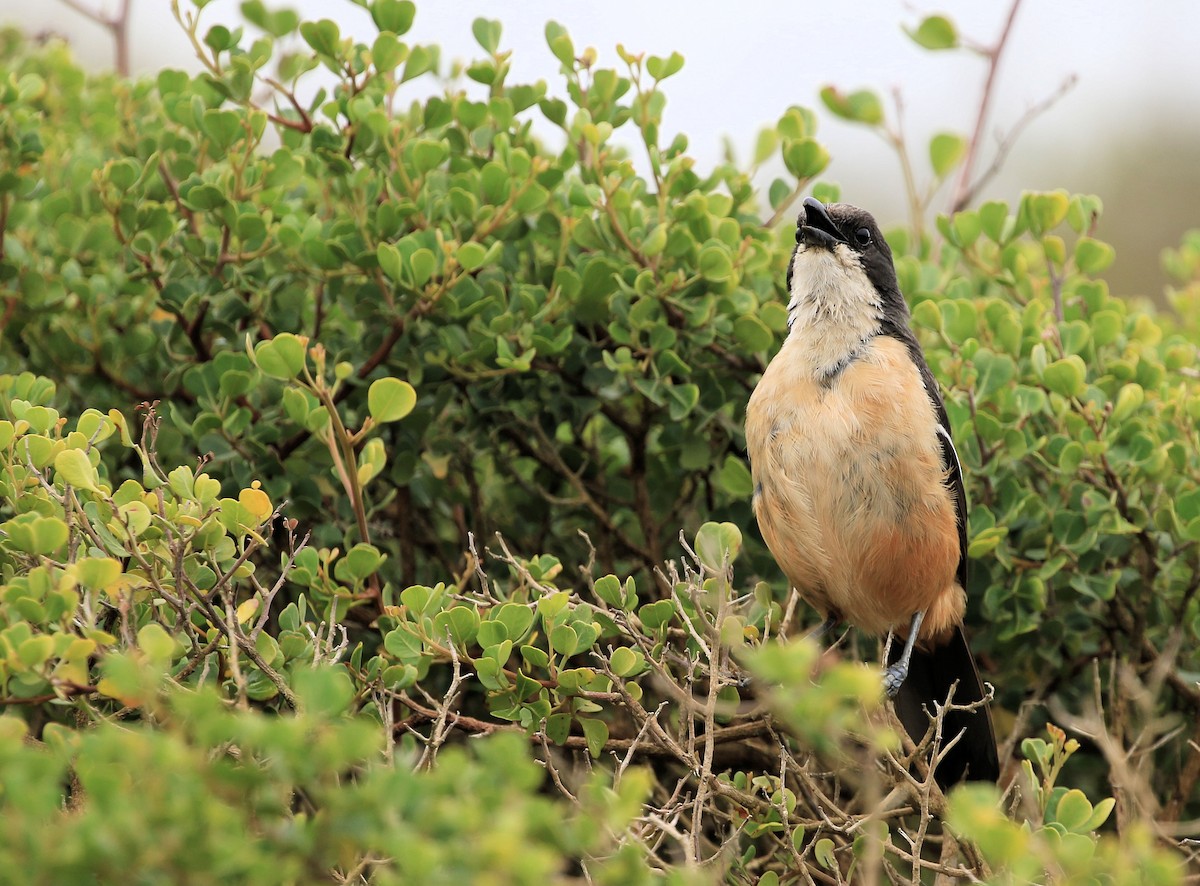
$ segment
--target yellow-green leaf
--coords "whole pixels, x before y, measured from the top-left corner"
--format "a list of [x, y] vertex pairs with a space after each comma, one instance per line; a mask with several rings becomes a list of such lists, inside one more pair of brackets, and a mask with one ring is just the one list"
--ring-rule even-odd
[[66, 449], [59, 453], [54, 462], [54, 466], [58, 475], [70, 486], [95, 492], [99, 491], [97, 483], [98, 478], [95, 467], [91, 463], [86, 452], [78, 449]]
[[415, 390], [408, 382], [389, 377], [376, 380], [371, 385], [368, 391], [368, 407], [374, 420], [381, 423], [397, 421], [408, 415], [414, 407], [416, 402]]

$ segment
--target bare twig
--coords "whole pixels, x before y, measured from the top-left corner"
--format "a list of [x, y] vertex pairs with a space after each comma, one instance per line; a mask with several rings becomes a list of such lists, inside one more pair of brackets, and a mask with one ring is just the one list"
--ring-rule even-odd
[[101, 10], [92, 8], [77, 0], [59, 0], [61, 2], [110, 31], [114, 41], [114, 65], [116, 72], [124, 78], [130, 75], [129, 46], [129, 29], [132, 0], [119, 0], [117, 11], [111, 15], [104, 14]]
[[1009, 38], [1016, 15], [1023, 0], [1014, 0], [1000, 35], [995, 44], [984, 51], [988, 66], [974, 130], [968, 142], [967, 152], [960, 175], [955, 198], [951, 204], [957, 206], [965, 205], [965, 201], [959, 198], [969, 190], [980, 145], [982, 140], [993, 95], [1000, 61]]

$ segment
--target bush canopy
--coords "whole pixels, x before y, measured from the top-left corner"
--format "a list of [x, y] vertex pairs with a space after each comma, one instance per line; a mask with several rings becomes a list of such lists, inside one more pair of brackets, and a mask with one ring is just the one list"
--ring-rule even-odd
[[[515, 84], [499, 21], [475, 20], [476, 59], [450, 63], [409, 36], [416, 10], [407, 0], [365, 1], [378, 32], [367, 42], [250, 0], [244, 28], [202, 21], [204, 2], [174, 7], [204, 69], [139, 79], [83, 74], [64, 43], [0, 31], [0, 808], [0, 865], [30, 883], [759, 883], [918, 882], [938, 876], [994, 882], [1180, 883], [1193, 866], [1200, 805], [1200, 438], [1200, 232], [1164, 254], [1175, 314], [1112, 295], [1102, 277], [1114, 251], [1094, 235], [1102, 201], [1057, 190], [968, 205], [926, 227], [924, 196], [909, 226], [888, 232], [902, 289], [945, 399], [970, 489], [969, 623], [1003, 742], [1001, 786], [967, 785], [943, 796], [927, 763], [945, 744], [936, 710], [926, 740], [913, 746], [880, 696], [877, 648], [852, 636], [843, 661], [798, 638], [809, 615], [785, 586], [753, 523], [742, 427], [748, 392], [787, 332], [784, 283], [797, 198], [838, 199], [813, 109], [792, 106], [758, 136], [753, 157], [700, 170], [683, 135], [666, 134], [664, 84], [685, 61], [618, 50], [613, 70], [552, 21], [544, 32], [559, 81]], [[823, 90], [823, 112], [880, 132], [932, 193], [970, 162], [972, 138], [939, 133], [922, 174], [874, 92]], [[953, 23], [932, 15], [910, 33], [930, 51], [960, 46]]]

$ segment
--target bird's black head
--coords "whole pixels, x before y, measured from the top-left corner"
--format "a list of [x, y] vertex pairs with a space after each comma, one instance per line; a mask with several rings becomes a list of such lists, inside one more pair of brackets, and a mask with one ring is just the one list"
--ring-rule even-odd
[[797, 223], [796, 238], [797, 245], [788, 269], [788, 288], [790, 293], [797, 255], [808, 250], [833, 252], [843, 263], [856, 262], [885, 302], [891, 293], [899, 294], [892, 253], [875, 220], [870, 213], [852, 205], [843, 203], [823, 204], [814, 198], [805, 198]]

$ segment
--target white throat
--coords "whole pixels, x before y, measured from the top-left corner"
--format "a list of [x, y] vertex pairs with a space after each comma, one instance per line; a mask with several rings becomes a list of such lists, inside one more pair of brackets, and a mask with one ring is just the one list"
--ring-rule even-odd
[[839, 243], [833, 251], [817, 247], [801, 247], [793, 257], [790, 299], [788, 309], [790, 330], [787, 344], [799, 352], [793, 359], [798, 359], [814, 379], [825, 379], [844, 368], [868, 339], [878, 332], [882, 309], [878, 293], [851, 248]]

